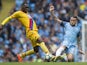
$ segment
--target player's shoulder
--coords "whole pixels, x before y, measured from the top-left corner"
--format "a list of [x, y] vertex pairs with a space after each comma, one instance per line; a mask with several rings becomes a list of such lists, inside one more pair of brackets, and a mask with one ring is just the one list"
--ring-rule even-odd
[[63, 23], [69, 25], [69, 22], [67, 21], [63, 21]]
[[65, 26], [69, 24], [67, 21], [62, 21], [61, 24], [61, 26]]
[[17, 11], [13, 13], [19, 14], [23, 12], [21, 11]]

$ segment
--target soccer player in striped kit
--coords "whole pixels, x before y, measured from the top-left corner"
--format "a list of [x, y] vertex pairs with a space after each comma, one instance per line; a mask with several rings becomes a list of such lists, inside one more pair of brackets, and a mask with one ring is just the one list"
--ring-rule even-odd
[[51, 55], [48, 49], [45, 44], [42, 40], [39, 34], [38, 35], [38, 30], [37, 26], [35, 22], [29, 14], [28, 11], [28, 5], [27, 4], [23, 4], [21, 8], [21, 10], [14, 12], [11, 16], [7, 17], [2, 23], [1, 22], [0, 29], [8, 22], [12, 19], [14, 18], [19, 20], [19, 23], [20, 21], [25, 28], [26, 30], [26, 37], [30, 40], [33, 47], [33, 49], [31, 50], [29, 50], [25, 52], [21, 53], [17, 55], [19, 62], [22, 62], [23, 58], [26, 56], [36, 53], [38, 53], [39, 49], [40, 46], [41, 48], [45, 53], [46, 54], [50, 55], [51, 57]]

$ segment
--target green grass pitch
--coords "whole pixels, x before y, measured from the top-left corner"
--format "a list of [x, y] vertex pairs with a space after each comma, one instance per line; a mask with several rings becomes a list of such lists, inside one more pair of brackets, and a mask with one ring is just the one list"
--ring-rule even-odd
[[25, 62], [21, 63], [17, 62], [3, 62], [5, 63], [0, 63], [0, 65], [87, 65], [87, 62]]

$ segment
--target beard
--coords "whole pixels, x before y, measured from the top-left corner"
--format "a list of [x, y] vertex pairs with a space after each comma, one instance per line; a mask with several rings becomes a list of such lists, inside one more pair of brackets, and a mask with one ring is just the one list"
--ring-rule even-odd
[[75, 26], [75, 24], [70, 23], [71, 26]]

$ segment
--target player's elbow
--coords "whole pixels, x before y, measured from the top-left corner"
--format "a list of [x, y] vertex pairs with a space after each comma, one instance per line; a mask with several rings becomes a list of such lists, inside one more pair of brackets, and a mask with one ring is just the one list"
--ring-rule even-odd
[[12, 16], [9, 16], [8, 19], [11, 20], [12, 18]]

